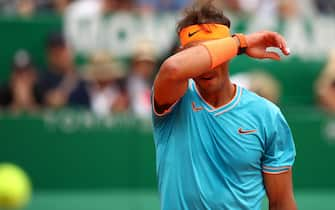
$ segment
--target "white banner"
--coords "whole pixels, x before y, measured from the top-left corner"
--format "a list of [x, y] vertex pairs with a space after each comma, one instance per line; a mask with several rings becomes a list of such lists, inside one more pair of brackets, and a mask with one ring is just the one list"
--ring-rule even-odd
[[[137, 43], [142, 40], [147, 40], [152, 41], [157, 51], [160, 55], [167, 51], [173, 44], [176, 38], [176, 23], [179, 15], [173, 14], [153, 14], [141, 15], [125, 13], [116, 13], [109, 16], [105, 16], [100, 12], [99, 5], [93, 1], [87, 1], [91, 3], [85, 5], [81, 4], [73, 4], [68, 10], [65, 16], [65, 32], [68, 42], [77, 53], [86, 55], [96, 51], [106, 51], [116, 56], [125, 57], [130, 56]], [[284, 35], [293, 54], [305, 60], [325, 58], [330, 50], [335, 48], [335, 18], [315, 17], [293, 19], [281, 22], [274, 17], [266, 19], [254, 16], [246, 21], [245, 33], [253, 32], [264, 29], [278, 31]], [[239, 19], [233, 16], [232, 21], [233, 26], [238, 25]]]

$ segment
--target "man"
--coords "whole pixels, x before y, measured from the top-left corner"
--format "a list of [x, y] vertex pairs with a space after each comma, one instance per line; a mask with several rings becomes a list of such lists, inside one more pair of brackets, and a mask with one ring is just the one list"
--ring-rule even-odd
[[36, 69], [32, 61], [30, 54], [25, 50], [19, 50], [14, 54], [13, 60], [12, 69], [9, 82], [4, 86], [0, 88], [0, 107], [8, 108], [10, 110], [14, 112], [20, 112], [24, 111], [31, 112], [36, 111], [38, 107], [37, 102], [38, 101], [36, 92], [34, 87], [36, 83], [37, 78]]
[[43, 104], [49, 107], [56, 108], [62, 107], [66, 105], [74, 106], [87, 107], [89, 106], [89, 95], [86, 87], [86, 83], [81, 79], [76, 70], [72, 53], [67, 45], [63, 36], [61, 33], [56, 32], [49, 35], [47, 41], [47, 57], [48, 69], [41, 76], [37, 85], [38, 91]]
[[128, 96], [126, 89], [122, 83], [126, 76], [126, 72], [123, 68], [118, 62], [114, 60], [112, 56], [105, 52], [97, 52], [93, 54], [92, 53], [89, 64], [84, 68], [85, 76], [90, 85], [89, 86], [90, 99], [91, 109], [97, 116], [104, 117], [111, 115], [111, 114], [120, 113], [128, 111], [128, 105], [129, 101]]
[[221, 12], [210, 4], [206, 4], [190, 9], [179, 23], [178, 30], [183, 50], [167, 59], [162, 65], [154, 83], [153, 94], [154, 114], [153, 118], [154, 136], [156, 147], [158, 181], [161, 200], [161, 209], [166, 210], [199, 210], [203, 209], [222, 210], [259, 210], [266, 191], [268, 197], [270, 210], [295, 210], [296, 206], [292, 189], [291, 170], [295, 156], [295, 148], [290, 130], [281, 112], [274, 104], [259, 96], [230, 82], [228, 67], [228, 62], [238, 54], [244, 52], [251, 57], [261, 59], [268, 58], [280, 61], [280, 57], [277, 53], [265, 51], [269, 47], [277, 47], [286, 55], [290, 55], [285, 40], [279, 34], [272, 32], [262, 32], [246, 35], [239, 34], [231, 38], [229, 30], [230, 22]]
[[137, 2], [136, 2], [141, 10], [146, 11], [156, 11], [154, 10], [161, 11], [178, 11], [190, 4], [191, 1], [189, 0], [137, 0]]
[[131, 68], [127, 83], [127, 87], [130, 97], [130, 102], [131, 108], [134, 114], [138, 117], [145, 119], [150, 119], [151, 115], [151, 100], [150, 93], [151, 95], [152, 77], [155, 69], [156, 59], [155, 51], [153, 47], [151, 42], [147, 41], [142, 41], [135, 47]]

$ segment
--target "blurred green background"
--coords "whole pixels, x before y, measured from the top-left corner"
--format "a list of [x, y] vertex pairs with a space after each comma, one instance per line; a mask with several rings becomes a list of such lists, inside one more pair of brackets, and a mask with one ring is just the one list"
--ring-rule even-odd
[[[46, 110], [37, 114], [23, 114], [15, 115], [5, 112], [0, 112], [0, 162], [11, 162], [20, 166], [28, 173], [31, 178], [34, 189], [32, 201], [26, 210], [83, 210], [88, 209], [103, 210], [107, 209], [128, 210], [149, 210], [159, 209], [159, 202], [155, 171], [155, 154], [150, 121], [142, 121], [128, 115], [123, 115], [104, 118], [98, 118], [91, 113], [84, 110], [66, 110], [50, 111]], [[314, 89], [313, 85], [319, 73], [325, 64], [327, 58], [303, 60], [297, 56], [282, 62], [253, 61], [242, 56], [231, 63], [232, 73], [247, 71], [251, 69], [265, 69], [281, 82], [283, 90], [283, 95], [280, 102], [281, 107], [291, 127], [295, 140], [297, 151], [297, 157], [294, 169], [294, 182], [297, 201], [300, 209], [307, 210], [335, 210], [335, 117], [319, 110], [315, 104]], [[64, 27], [59, 17], [44, 16], [27, 19], [11, 17], [0, 17], [0, 81], [6, 81], [9, 76], [10, 63], [13, 53], [19, 48], [26, 48], [33, 54], [37, 63], [44, 65], [44, 43], [47, 32]], [[245, 22], [238, 23], [236, 29], [243, 30]]]

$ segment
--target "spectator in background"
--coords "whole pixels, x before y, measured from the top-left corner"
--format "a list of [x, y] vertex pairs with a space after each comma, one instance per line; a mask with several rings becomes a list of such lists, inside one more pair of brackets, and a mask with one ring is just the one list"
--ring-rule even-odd
[[36, 7], [36, 2], [33, 0], [20, 0], [16, 1], [16, 11], [18, 15], [26, 17], [32, 16], [34, 14]]
[[232, 12], [259, 16], [260, 19], [269, 18], [273, 18], [277, 16], [284, 18], [288, 18], [296, 16], [298, 13], [298, 7], [297, 0], [265, 0], [267, 1], [259, 0], [217, 0], [218, 4], [223, 8], [227, 9], [228, 7]]
[[75, 12], [74, 13], [90, 15], [95, 14], [100, 14], [102, 15], [115, 12], [116, 11], [132, 11], [134, 8], [134, 0], [86, 0], [77, 0], [79, 1], [75, 1], [71, 4], [70, 5], [71, 11]]
[[120, 65], [113, 60], [109, 54], [100, 52], [92, 55], [90, 63], [84, 69], [85, 77], [89, 83], [90, 102], [92, 111], [99, 116], [107, 116], [113, 113], [117, 113], [126, 112], [128, 109], [128, 96], [126, 91], [122, 84], [122, 81], [125, 77], [125, 72]]
[[47, 39], [47, 70], [42, 73], [38, 82], [37, 88], [40, 95], [42, 104], [49, 107], [54, 108], [58, 108], [62, 107], [66, 105], [88, 107], [89, 105], [89, 96], [87, 90], [86, 83], [82, 80], [78, 74], [73, 60], [73, 56], [71, 51], [67, 45], [62, 34], [57, 32], [49, 35]]
[[19, 14], [17, 15], [28, 17], [33, 15], [37, 12], [43, 12], [63, 14], [64, 11], [70, 2], [75, 1], [73, 0], [0, 0], [0, 7], [5, 13], [10, 14]]
[[295, 17], [300, 13], [297, 1], [299, 0], [282, 0], [280, 1], [279, 2], [278, 9], [278, 13], [281, 18], [289, 19], [290, 18]]
[[37, 77], [35, 68], [32, 63], [30, 56], [25, 50], [19, 50], [15, 55], [13, 61], [12, 70], [10, 79], [9, 84], [4, 86], [5, 87], [0, 88], [0, 107], [8, 108], [14, 112], [26, 111], [31, 112], [36, 110], [38, 106], [37, 105], [36, 94], [34, 90], [34, 87], [36, 83]]
[[316, 6], [319, 12], [323, 14], [334, 15], [335, 13], [335, 0], [314, 0]]
[[237, 74], [231, 77], [232, 82], [252, 91], [261, 96], [278, 105], [280, 97], [281, 93], [281, 88], [279, 82], [273, 78], [270, 74], [265, 72], [266, 71], [259, 70], [255, 70], [257, 71], [253, 71], [242, 73]]
[[63, 14], [67, 7], [73, 2], [78, 2], [79, 4], [88, 5], [87, 9], [89, 9], [92, 4], [92, 8], [96, 8], [97, 4], [105, 14], [106, 13], [117, 11], [129, 11], [134, 9], [134, 4], [135, 0], [0, 0], [0, 9], [7, 14], [17, 14], [21, 16], [28, 17], [32, 16], [37, 12]]
[[59, 14], [63, 14], [67, 7], [71, 2], [76, 1], [74, 0], [39, 0], [38, 9], [41, 11], [45, 12], [49, 12]]
[[151, 96], [152, 78], [154, 71], [156, 60], [154, 49], [151, 42], [143, 41], [138, 44], [135, 49], [134, 55], [132, 60], [132, 64], [128, 81], [128, 91], [130, 96], [130, 100], [131, 108], [134, 114], [139, 117], [144, 118], [151, 118]]
[[[245, 9], [247, 9], [242, 6], [246, 5], [249, 5], [248, 10], [251, 6], [252, 9], [256, 8], [258, 3], [257, 0], [247, 0], [250, 1], [246, 4], [243, 4], [243, 0], [242, 2], [239, 0], [221, 0], [223, 1], [218, 1], [222, 4], [220, 5], [216, 5], [219, 6], [222, 8], [224, 8], [232, 11], [233, 12], [237, 13], [242, 12], [246, 12]], [[253, 2], [250, 2], [251, 1]]]
[[335, 113], [335, 50], [333, 50], [330, 55], [329, 60], [325, 68], [324, 69], [321, 73], [316, 83], [316, 92], [319, 105], [325, 110], [331, 112]]
[[103, 4], [103, 11], [106, 13], [117, 11], [130, 11], [134, 9], [134, 0], [121, 0], [123, 1], [117, 0], [102, 0]]
[[154, 10], [161, 11], [179, 11], [183, 9], [189, 5], [191, 2], [192, 4], [192, 0], [137, 0], [137, 4], [140, 9], [140, 10], [145, 11], [156, 11]]
[[50, 6], [53, 11], [59, 14], [63, 14], [68, 5], [74, 0], [54, 0], [52, 1]]

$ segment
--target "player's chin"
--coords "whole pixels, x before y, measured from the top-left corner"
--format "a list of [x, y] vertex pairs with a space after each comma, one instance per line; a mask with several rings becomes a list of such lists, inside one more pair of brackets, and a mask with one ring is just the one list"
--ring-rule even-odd
[[201, 79], [197, 80], [197, 83], [199, 87], [207, 92], [214, 91], [216, 90], [218, 86], [218, 82], [217, 78], [213, 78], [211, 79]]

